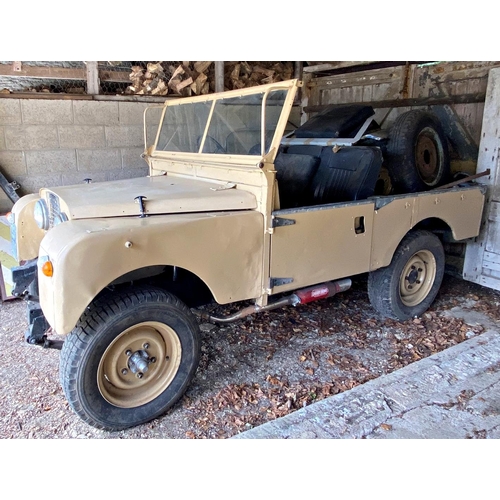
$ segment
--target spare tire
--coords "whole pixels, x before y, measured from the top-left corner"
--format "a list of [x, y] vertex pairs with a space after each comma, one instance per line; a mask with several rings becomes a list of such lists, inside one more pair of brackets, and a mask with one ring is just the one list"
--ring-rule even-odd
[[409, 193], [428, 190], [447, 183], [450, 178], [450, 162], [446, 135], [441, 125], [433, 115], [427, 112], [418, 110], [412, 110], [399, 116], [390, 130], [386, 156], [386, 165], [396, 193]]

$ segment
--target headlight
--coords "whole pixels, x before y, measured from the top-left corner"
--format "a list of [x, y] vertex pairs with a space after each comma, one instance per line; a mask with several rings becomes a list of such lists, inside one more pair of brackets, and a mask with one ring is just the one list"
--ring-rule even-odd
[[36, 202], [34, 209], [34, 217], [36, 224], [37, 222], [38, 227], [44, 230], [49, 230], [49, 210], [45, 200], [41, 199]]

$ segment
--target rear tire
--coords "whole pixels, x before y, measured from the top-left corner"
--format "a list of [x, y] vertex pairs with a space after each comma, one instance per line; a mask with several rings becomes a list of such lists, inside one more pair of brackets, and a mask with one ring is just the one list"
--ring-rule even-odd
[[444, 274], [445, 260], [443, 245], [437, 236], [427, 231], [416, 230], [407, 234], [396, 250], [389, 266], [370, 272], [368, 280], [368, 293], [371, 304], [382, 316], [402, 321], [422, 315], [432, 304], [440, 288]]
[[446, 135], [442, 127], [432, 114], [418, 110], [413, 110], [399, 116], [390, 130], [386, 156], [386, 164], [396, 193], [410, 193], [428, 190], [447, 183], [451, 178], [450, 162]]
[[90, 305], [64, 343], [60, 360], [60, 377], [63, 390], [72, 409], [84, 421], [97, 428], [116, 431], [148, 422], [164, 413], [180, 399], [194, 376], [199, 362], [200, 344], [198, 324], [189, 309], [174, 296], [160, 289], [145, 287], [112, 294], [107, 292]]

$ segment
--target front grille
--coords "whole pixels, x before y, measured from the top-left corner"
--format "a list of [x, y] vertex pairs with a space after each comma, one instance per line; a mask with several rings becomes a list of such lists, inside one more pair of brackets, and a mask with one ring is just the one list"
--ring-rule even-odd
[[60, 214], [60, 208], [59, 197], [56, 195], [52, 193], [48, 193], [48, 197], [49, 217], [49, 227], [53, 227], [54, 218], [59, 212]]

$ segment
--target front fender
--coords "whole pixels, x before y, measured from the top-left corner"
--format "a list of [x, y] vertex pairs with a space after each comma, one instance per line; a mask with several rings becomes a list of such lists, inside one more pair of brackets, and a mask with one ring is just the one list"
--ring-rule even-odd
[[181, 267], [197, 275], [210, 289], [217, 302], [224, 303], [254, 298], [261, 296], [263, 247], [264, 236], [262, 215], [254, 211], [195, 214], [178, 214], [155, 216], [144, 218], [134, 217], [76, 220], [65, 222], [48, 231], [40, 246], [40, 263], [47, 255], [53, 266], [53, 277], [48, 277], [39, 271], [40, 303], [46, 319], [58, 334], [67, 334], [73, 329], [82, 313], [101, 290], [124, 274], [147, 266], [168, 265]]

